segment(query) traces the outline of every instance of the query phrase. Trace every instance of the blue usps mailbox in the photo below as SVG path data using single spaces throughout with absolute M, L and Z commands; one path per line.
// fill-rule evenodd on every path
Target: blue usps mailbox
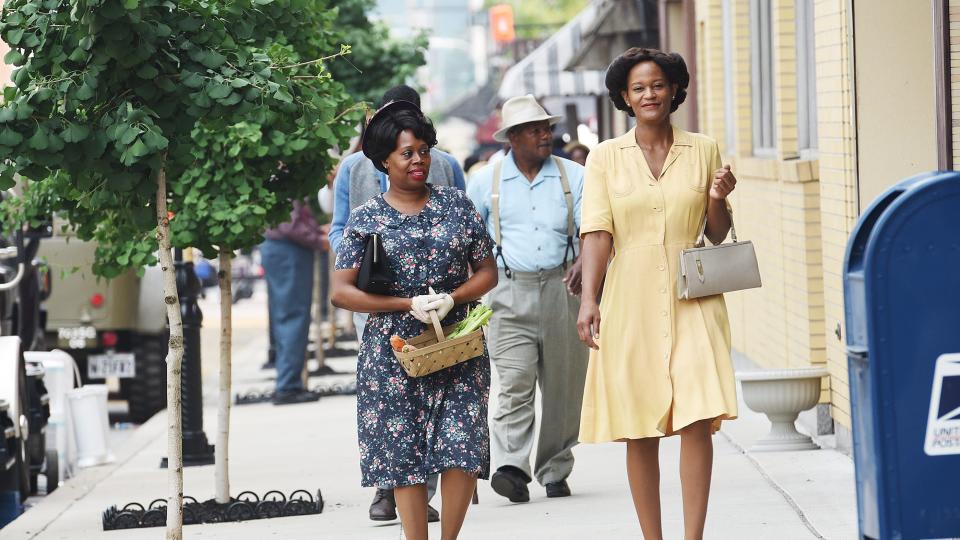
M 903 181 L 879 197 L 861 216 L 847 246 L 844 280 L 848 360 L 860 531 L 864 539 L 923 539 L 960 537 L 960 172 L 927 173 Z

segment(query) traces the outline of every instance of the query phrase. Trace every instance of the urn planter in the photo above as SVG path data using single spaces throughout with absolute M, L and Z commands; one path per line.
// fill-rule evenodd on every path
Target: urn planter
M 809 436 L 800 433 L 796 430 L 795 423 L 799 413 L 813 407 L 818 403 L 821 393 L 821 379 L 829 374 L 825 368 L 793 368 L 785 369 L 743 371 L 737 372 L 737 378 L 741 383 L 743 400 L 751 410 L 765 414 L 771 422 L 771 430 L 767 435 L 760 439 L 749 449 L 754 452 L 771 451 L 792 451 L 818 449 Z

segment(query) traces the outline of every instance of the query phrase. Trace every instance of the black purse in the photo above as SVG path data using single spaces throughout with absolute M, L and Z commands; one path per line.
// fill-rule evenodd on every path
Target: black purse
M 379 234 L 371 233 L 365 241 L 364 254 L 359 270 L 357 281 L 357 287 L 365 292 L 384 295 L 388 294 L 394 281 L 394 277 L 388 267 L 386 253 Z

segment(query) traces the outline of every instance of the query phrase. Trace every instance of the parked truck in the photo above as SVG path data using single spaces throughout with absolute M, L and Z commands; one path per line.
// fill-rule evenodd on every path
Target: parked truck
M 41 306 L 49 290 L 49 282 L 44 263 L 36 257 L 41 238 L 49 234 L 49 226 L 37 229 L 17 231 L 10 236 L 0 236 L 0 427 L 2 431 L 0 457 L 0 525 L 15 516 L 22 501 L 37 492 L 39 475 L 46 475 L 48 493 L 56 489 L 59 479 L 56 451 L 47 451 L 46 430 L 50 414 L 48 394 L 44 382 L 43 366 L 25 361 L 23 351 L 42 348 L 45 313 Z
M 147 268 L 141 277 L 132 270 L 110 280 L 94 276 L 91 270 L 94 259 L 95 244 L 80 240 L 55 228 L 53 237 L 44 241 L 39 255 L 48 262 L 55 283 L 45 305 L 48 313 L 45 338 L 49 348 L 59 348 L 69 352 L 76 362 L 84 383 L 104 384 L 110 378 L 119 378 L 120 398 L 127 401 L 130 420 L 142 423 L 166 406 L 166 356 L 168 333 L 160 267 Z

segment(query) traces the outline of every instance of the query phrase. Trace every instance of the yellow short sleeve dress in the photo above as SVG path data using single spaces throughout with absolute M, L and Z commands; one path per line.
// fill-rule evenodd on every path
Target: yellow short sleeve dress
M 674 143 L 666 159 L 660 178 L 654 179 L 632 130 L 620 137 L 603 142 L 588 156 L 584 185 L 581 234 L 605 230 L 613 236 L 614 255 L 607 272 L 601 304 L 599 350 L 591 351 L 585 386 L 579 438 L 581 442 L 601 442 L 671 435 L 695 421 L 713 418 L 717 429 L 721 420 L 737 417 L 736 389 L 730 354 L 729 320 L 722 295 L 690 300 L 677 299 L 678 262 L 681 250 L 694 245 L 701 220 L 705 214 L 712 173 L 722 165 L 716 142 L 708 137 L 674 128 Z

